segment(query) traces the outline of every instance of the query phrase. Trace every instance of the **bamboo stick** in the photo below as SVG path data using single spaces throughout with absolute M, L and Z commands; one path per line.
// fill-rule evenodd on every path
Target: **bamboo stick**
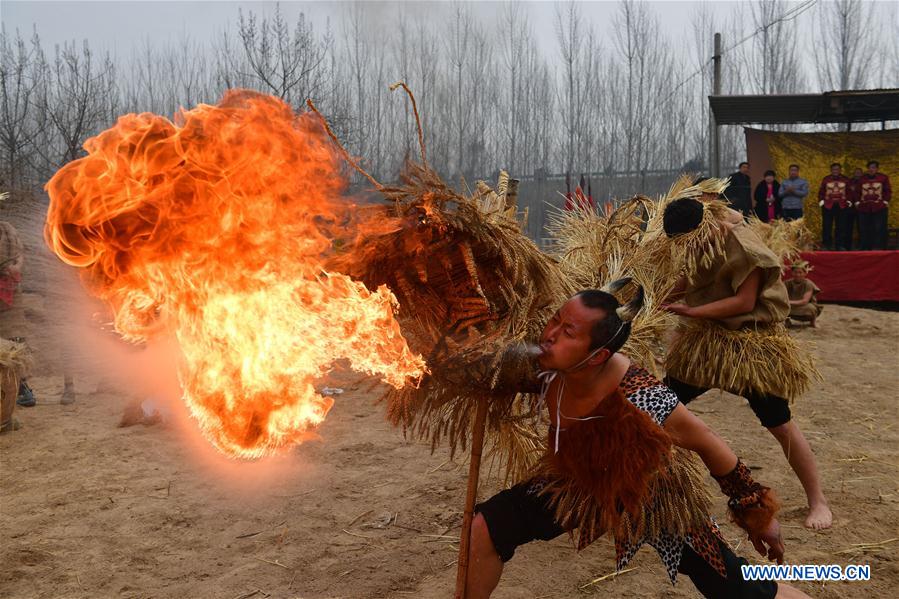
M 477 498 L 480 465 L 483 443 L 488 403 L 487 398 L 481 398 L 478 404 L 472 429 L 472 441 L 470 463 L 465 506 L 460 540 L 455 595 L 455 599 L 464 599 L 468 573 L 468 557 L 474 508 Z

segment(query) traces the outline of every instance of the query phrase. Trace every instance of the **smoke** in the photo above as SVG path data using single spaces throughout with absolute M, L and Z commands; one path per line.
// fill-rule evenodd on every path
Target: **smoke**
M 113 390 L 120 392 L 122 402 L 149 396 L 180 398 L 180 394 L 176 371 L 177 347 L 163 340 L 147 345 L 137 345 L 123 341 L 112 329 L 112 315 L 102 302 L 91 297 L 85 292 L 76 270 L 61 263 L 49 250 L 43 240 L 43 227 L 46 214 L 46 195 L 33 198 L 19 197 L 11 200 L 0 210 L 0 219 L 7 220 L 16 227 L 24 247 L 23 279 L 12 308 L 0 316 L 0 333 L 4 337 L 23 337 L 34 357 L 33 375 L 72 376 L 78 395 Z M 51 402 L 58 398 L 46 397 L 37 400 Z
M 543 352 L 542 348 L 538 345 L 534 343 L 522 341 L 508 346 L 505 350 L 506 356 L 530 359 L 535 359 L 540 356 Z
M 84 424 L 115 431 L 121 411 L 131 402 L 140 402 L 159 410 L 165 421 L 154 429 L 154 437 L 135 437 L 135 443 L 150 443 L 176 436 L 177 442 L 166 450 L 183 455 L 185 461 L 196 465 L 217 487 L 243 501 L 253 501 L 260 487 L 277 489 L 281 480 L 297 480 L 298 469 L 301 478 L 313 470 L 289 454 L 267 458 L 250 463 L 228 459 L 209 445 L 190 416 L 184 402 L 176 368 L 181 357 L 177 344 L 170 339 L 158 339 L 143 345 L 126 342 L 112 330 L 112 316 L 103 304 L 86 293 L 75 268 L 64 265 L 49 250 L 42 239 L 48 199 L 41 195 L 36 197 L 15 196 L 0 206 L 0 220 L 7 220 L 15 226 L 23 243 L 25 256 L 22 283 L 12 309 L 0 314 L 0 333 L 4 337 L 24 337 L 34 356 L 33 378 L 52 378 L 61 394 L 63 374 L 72 376 L 76 394 L 76 406 L 98 401 L 111 402 L 120 409 L 113 415 Z M 56 403 L 58 395 L 38 395 L 38 403 Z M 75 413 L 74 418 L 89 418 L 85 413 Z M 53 388 L 44 383 L 42 389 Z

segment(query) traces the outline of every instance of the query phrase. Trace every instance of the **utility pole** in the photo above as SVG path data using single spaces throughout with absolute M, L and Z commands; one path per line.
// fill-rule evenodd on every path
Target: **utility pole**
M 715 116 L 710 105 L 709 116 L 709 133 L 710 155 L 709 164 L 710 176 L 715 177 L 720 177 L 720 142 L 719 131 Z M 721 33 L 714 33 L 714 40 L 713 69 L 713 75 L 712 96 L 721 96 Z

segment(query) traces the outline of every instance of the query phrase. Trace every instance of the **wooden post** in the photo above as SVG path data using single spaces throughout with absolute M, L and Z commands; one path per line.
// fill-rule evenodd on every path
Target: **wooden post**
M 467 489 L 459 549 L 456 586 L 454 597 L 458 599 L 464 599 L 468 572 L 468 558 L 474 509 L 477 498 L 480 465 L 486 421 L 488 398 L 481 398 L 478 403 L 472 430 L 471 453 Z
M 719 130 L 714 113 L 710 108 L 709 114 L 710 122 L 709 126 L 710 144 L 710 153 L 709 168 L 711 177 L 720 177 L 720 141 Z M 713 75 L 712 96 L 721 96 L 721 33 L 715 33 L 714 38 L 713 71 Z

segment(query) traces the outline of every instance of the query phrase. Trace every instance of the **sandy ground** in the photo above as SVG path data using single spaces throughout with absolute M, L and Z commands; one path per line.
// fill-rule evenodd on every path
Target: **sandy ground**
M 76 404 L 60 406 L 66 340 L 51 332 L 55 318 L 46 296 L 56 287 L 33 273 L 22 297 L 21 327 L 40 356 L 31 381 L 39 405 L 16 410 L 23 429 L 0 437 L 0 598 L 192 597 L 202 598 L 451 597 L 467 469 L 389 426 L 375 401 L 378 390 L 360 385 L 344 373 L 333 374 L 328 384 L 347 388 L 320 429 L 321 440 L 301 445 L 288 455 L 261 463 L 235 464 L 217 456 L 198 435 L 178 404 L 166 404 L 170 418 L 164 426 L 117 428 L 125 404 L 148 397 L 142 381 L 154 379 L 151 362 L 131 361 L 144 371 L 114 378 L 115 362 L 83 359 L 73 368 L 78 396 Z M 815 341 L 823 380 L 793 407 L 796 419 L 813 446 L 835 517 L 833 529 L 817 533 L 803 527 L 805 497 L 774 439 L 759 425 L 744 400 L 713 391 L 691 405 L 753 468 L 757 479 L 777 489 L 785 503 L 781 518 L 790 563 L 870 563 L 871 582 L 799 583 L 812 597 L 894 597 L 899 583 L 899 416 L 897 412 L 899 314 L 827 305 L 817 330 L 801 330 L 796 335 Z M 559 598 L 593 594 L 615 597 L 698 597 L 686 577 L 672 588 L 654 551 L 644 547 L 625 574 L 590 584 L 613 570 L 612 543 L 605 538 L 578 555 L 566 537 L 522 547 L 508 566 L 495 598 Z M 737 529 L 727 523 L 723 530 L 738 552 L 761 564 Z M 85 337 L 74 353 L 90 358 L 100 343 Z M 724 521 L 725 502 L 710 479 L 718 521 Z M 481 498 L 498 489 L 496 481 L 482 485 Z M 893 541 L 867 549 L 858 545 Z

